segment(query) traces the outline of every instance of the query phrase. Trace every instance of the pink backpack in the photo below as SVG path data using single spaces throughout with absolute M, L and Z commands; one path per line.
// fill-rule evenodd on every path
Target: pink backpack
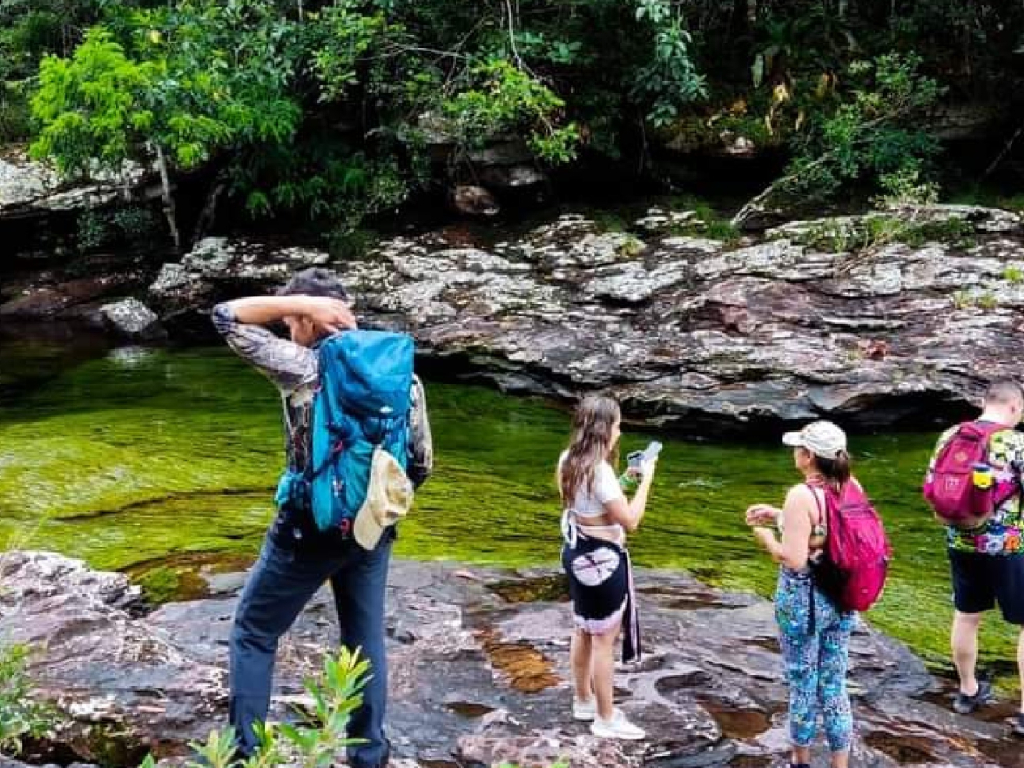
M 974 464 L 988 464 L 989 441 L 992 435 L 1007 428 L 1005 425 L 988 422 L 967 422 L 962 424 L 941 450 L 936 458 L 934 467 L 923 487 L 924 497 L 932 507 L 937 518 L 946 524 L 967 529 L 977 527 L 991 516 L 996 508 L 995 483 L 991 483 L 988 489 L 977 488 L 972 477 Z
M 824 562 L 815 568 L 815 582 L 835 603 L 840 611 L 866 611 L 878 601 L 883 590 L 892 553 L 881 519 L 857 481 L 848 481 L 838 491 L 832 486 L 823 486 L 826 504 L 827 530 Z

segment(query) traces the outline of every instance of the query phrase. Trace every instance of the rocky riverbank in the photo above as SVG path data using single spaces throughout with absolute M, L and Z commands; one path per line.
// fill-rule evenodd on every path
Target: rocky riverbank
M 650 739 L 632 745 L 598 741 L 569 717 L 568 616 L 562 578 L 547 570 L 509 571 L 434 563 L 397 562 L 389 582 L 390 733 L 401 768 L 492 766 L 509 760 L 532 768 L 566 758 L 574 768 L 625 766 L 758 768 L 784 764 L 786 695 L 770 602 L 755 597 L 712 590 L 680 572 L 644 571 L 638 575 L 647 656 L 641 664 L 619 672 L 617 695 L 622 707 L 648 729 Z M 80 562 L 44 552 L 13 552 L 0 558 L 0 635 L 36 648 L 31 667 L 41 694 L 59 705 L 65 722 L 51 741 L 33 746 L 35 762 L 134 764 L 147 750 L 170 760 L 187 753 L 186 743 L 222 723 L 226 710 L 226 641 L 241 574 L 207 575 L 208 598 L 148 610 L 124 574 L 93 572 Z M 1024 767 L 1024 755 L 1001 721 L 1013 707 L 995 707 L 982 719 L 959 717 L 948 711 L 947 688 L 901 645 L 865 627 L 854 638 L 852 679 L 858 730 L 854 759 L 859 766 Z M 274 707 L 277 717 L 303 701 L 301 682 L 336 640 L 330 597 L 320 593 L 282 644 Z
M 385 240 L 361 258 L 334 260 L 324 251 L 251 240 L 208 238 L 178 261 L 111 272 L 96 261 L 87 279 L 54 272 L 7 283 L 0 313 L 7 317 L 73 317 L 114 328 L 124 336 L 195 338 L 210 331 L 206 314 L 213 302 L 246 293 L 273 290 L 295 269 L 323 264 L 341 271 L 357 297 L 359 312 L 365 323 L 405 329 L 415 334 L 426 362 L 441 373 L 487 379 L 506 390 L 569 398 L 581 391 L 603 389 L 619 397 L 631 418 L 654 425 L 718 433 L 729 428 L 771 427 L 824 415 L 867 428 L 913 423 L 920 428 L 965 408 L 986 376 L 1017 376 L 1024 347 L 1024 224 L 1020 215 L 995 209 L 936 206 L 784 225 L 758 238 L 712 239 L 694 211 L 657 210 L 616 230 L 580 215 L 567 215 L 503 241 L 487 242 L 467 230 L 450 229 Z M 117 303 L 126 294 L 143 298 L 156 314 L 141 305 Z

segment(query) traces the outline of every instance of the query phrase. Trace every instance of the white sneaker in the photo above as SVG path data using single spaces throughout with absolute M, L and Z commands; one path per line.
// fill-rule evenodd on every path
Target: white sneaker
M 572 712 L 573 719 L 577 721 L 582 721 L 589 722 L 594 720 L 596 716 L 596 700 L 592 698 L 586 701 L 579 700 L 574 697 L 573 701 Z
M 621 710 L 615 709 L 612 718 L 606 720 L 597 715 L 590 727 L 592 734 L 601 738 L 631 740 L 643 740 L 646 736 L 645 731 L 629 721 Z

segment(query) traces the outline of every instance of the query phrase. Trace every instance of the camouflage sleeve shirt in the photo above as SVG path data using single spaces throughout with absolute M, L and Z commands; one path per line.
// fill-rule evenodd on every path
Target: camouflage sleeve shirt
M 1024 504 L 1022 482 L 1024 475 L 1024 433 L 1011 429 L 1006 429 L 991 435 L 988 460 L 993 470 L 997 496 L 1005 499 L 987 522 L 975 530 L 965 530 L 952 526 L 947 526 L 947 541 L 949 548 L 961 551 L 1000 555 L 1024 554 Z M 928 469 L 927 479 L 931 479 L 939 454 L 959 428 L 953 427 L 942 434 L 938 441 Z
M 310 428 L 313 397 L 318 381 L 318 357 L 314 350 L 280 337 L 264 327 L 238 322 L 227 302 L 215 306 L 212 313 L 213 324 L 232 349 L 273 382 L 281 393 L 285 425 L 287 462 L 292 471 L 301 471 L 305 468 L 310 448 Z M 418 487 L 430 476 L 433 464 L 432 440 L 424 389 L 418 377 L 414 377 L 411 394 L 412 402 L 409 429 L 409 452 L 407 472 L 414 485 Z

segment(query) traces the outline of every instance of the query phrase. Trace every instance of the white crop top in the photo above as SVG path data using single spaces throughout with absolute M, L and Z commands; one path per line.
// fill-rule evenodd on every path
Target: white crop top
M 611 465 L 606 461 L 602 461 L 596 468 L 592 484 L 589 489 L 579 489 L 571 506 L 577 517 L 583 519 L 598 517 L 604 514 L 604 504 L 619 498 L 625 498 L 617 477 Z M 560 473 L 568 452 L 563 452 L 559 461 L 559 473 Z

